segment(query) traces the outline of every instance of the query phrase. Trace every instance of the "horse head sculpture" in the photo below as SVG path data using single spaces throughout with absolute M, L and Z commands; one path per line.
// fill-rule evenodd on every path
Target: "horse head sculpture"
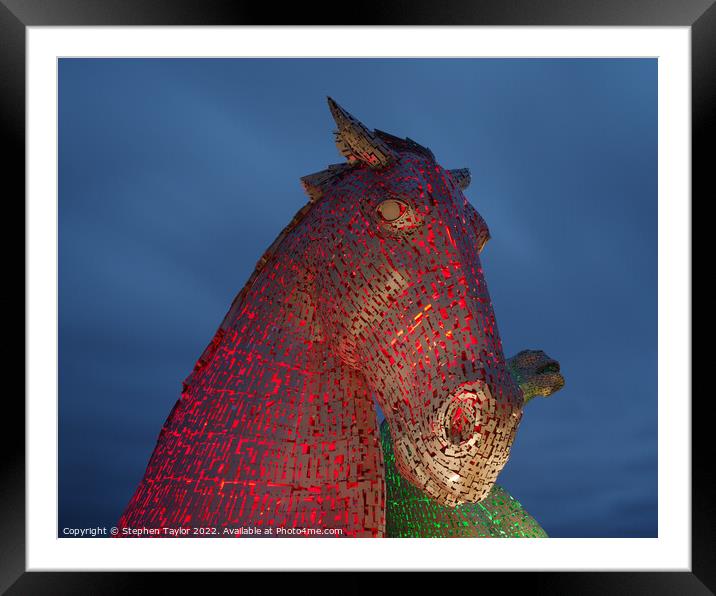
M 324 200 L 314 213 L 322 223 L 323 234 L 309 252 L 319 320 L 337 355 L 361 372 L 389 422 L 394 437 L 397 465 L 403 475 L 435 499 L 446 504 L 479 501 L 487 494 L 507 459 L 521 415 L 522 395 L 507 369 L 479 254 L 489 236 L 488 225 L 462 194 L 469 181 L 468 170 L 449 171 L 438 165 L 431 151 L 415 143 L 368 129 L 329 98 L 329 105 L 338 126 L 337 144 L 349 165 L 303 179 L 315 197 L 319 191 Z
M 441 505 L 453 506 L 485 499 L 507 459 L 522 415 L 523 396 L 506 363 L 479 255 L 489 236 L 488 225 L 462 194 L 470 182 L 469 171 L 443 169 L 426 146 L 368 128 L 329 98 L 329 107 L 337 125 L 336 144 L 346 161 L 301 179 L 310 200 L 267 251 L 184 384 L 182 396 L 167 419 L 143 479 L 119 524 L 119 528 L 210 525 L 221 533 L 238 525 L 254 524 L 266 528 L 320 526 L 340 529 L 342 536 L 383 535 L 385 528 L 385 478 L 373 395 L 388 420 L 393 439 L 396 466 L 405 478 Z

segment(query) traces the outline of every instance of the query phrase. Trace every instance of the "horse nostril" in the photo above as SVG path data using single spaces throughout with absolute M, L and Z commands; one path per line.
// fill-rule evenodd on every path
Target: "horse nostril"
M 560 372 L 560 366 L 558 362 L 554 361 L 551 361 L 539 367 L 536 371 L 537 374 L 543 374 L 553 372 Z
M 457 456 L 467 453 L 481 445 L 483 438 L 483 433 L 489 429 L 495 416 L 495 402 L 487 385 L 480 381 L 473 381 L 464 384 L 451 393 L 443 405 L 437 417 L 435 429 L 443 446 L 444 453 L 449 456 Z
M 479 430 L 478 421 L 478 411 L 474 403 L 474 396 L 467 394 L 463 394 L 460 399 L 455 400 L 448 409 L 447 415 L 445 419 L 445 433 L 448 440 L 455 445 L 458 446 L 472 439 Z

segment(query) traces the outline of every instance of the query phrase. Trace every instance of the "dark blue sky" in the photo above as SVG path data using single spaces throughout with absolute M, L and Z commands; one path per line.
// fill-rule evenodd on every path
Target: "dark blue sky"
M 529 403 L 508 464 L 499 480 L 554 537 L 656 537 L 657 531 L 657 60 L 472 60 L 246 60 L 121 60 L 61 59 L 59 69 L 59 264 L 60 268 L 59 527 L 113 526 L 140 480 L 162 424 L 180 393 L 180 386 L 265 249 L 306 200 L 297 179 L 340 160 L 331 135 L 334 126 L 324 99 L 329 94 L 368 125 L 428 145 L 445 168 L 470 167 L 474 180 L 466 194 L 488 222 L 492 236 L 481 257 L 507 357 L 525 348 L 542 349 L 561 362 L 567 386 L 552 398 Z

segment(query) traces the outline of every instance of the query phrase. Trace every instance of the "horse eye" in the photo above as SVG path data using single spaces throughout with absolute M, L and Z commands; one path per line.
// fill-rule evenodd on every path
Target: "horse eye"
M 398 219 L 406 212 L 408 208 L 407 204 L 401 201 L 393 199 L 387 199 L 378 205 L 377 210 L 383 220 L 387 222 L 392 222 Z

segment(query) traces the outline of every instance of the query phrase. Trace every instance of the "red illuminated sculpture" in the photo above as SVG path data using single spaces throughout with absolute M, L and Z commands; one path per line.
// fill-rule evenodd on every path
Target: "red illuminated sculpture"
M 345 536 L 384 536 L 386 531 L 385 470 L 373 395 L 377 398 L 391 431 L 396 467 L 400 475 L 440 505 L 452 507 L 485 499 L 507 460 L 522 414 L 524 395 L 506 363 L 479 255 L 489 236 L 488 225 L 462 194 L 471 179 L 468 170 L 444 170 L 427 147 L 366 127 L 329 98 L 329 106 L 337 125 L 336 144 L 347 161 L 301 179 L 310 198 L 263 256 L 182 388 L 183 392 L 166 421 L 141 482 L 119 522 L 119 528 L 209 528 L 207 535 L 234 535 L 236 528 L 333 528 Z

